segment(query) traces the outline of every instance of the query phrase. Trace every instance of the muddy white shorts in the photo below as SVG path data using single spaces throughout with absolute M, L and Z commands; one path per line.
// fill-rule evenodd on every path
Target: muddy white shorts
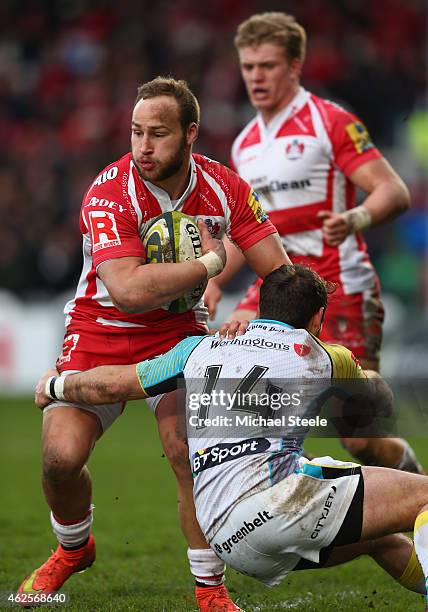
M 276 586 L 292 570 L 322 567 L 334 546 L 341 546 L 359 541 L 362 527 L 364 485 L 360 466 L 354 463 L 337 461 L 328 456 L 309 460 L 301 458 L 296 472 L 275 485 L 240 502 L 235 506 L 225 522 L 215 535 L 210 543 L 218 556 L 237 571 L 255 578 L 269 586 Z
M 122 413 L 125 406 L 125 402 L 118 402 L 113 404 L 97 405 L 91 405 L 78 402 L 68 402 L 64 400 L 60 400 L 56 401 L 53 401 L 43 409 L 43 413 L 45 414 L 51 410 L 60 407 L 68 406 L 72 409 L 78 408 L 86 412 L 89 412 L 97 416 L 103 432 L 105 432 L 111 425 Z M 78 372 L 75 370 L 62 372 L 65 375 L 72 374 Z

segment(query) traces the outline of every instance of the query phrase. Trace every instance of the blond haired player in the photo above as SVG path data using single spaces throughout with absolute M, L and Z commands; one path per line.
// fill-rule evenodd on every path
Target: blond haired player
M 231 166 L 256 188 L 266 211 L 278 230 L 292 262 L 308 264 L 323 277 L 338 284 L 323 326 L 322 339 L 328 342 L 340 343 L 352 350 L 364 367 L 378 370 L 384 312 L 380 297 L 378 278 L 370 260 L 362 233 L 367 228 L 387 222 L 405 211 L 409 205 L 409 193 L 403 182 L 372 142 L 366 128 L 359 118 L 336 104 L 314 95 L 301 86 L 300 81 L 306 50 L 306 32 L 293 16 L 278 11 L 254 15 L 239 25 L 235 39 L 242 75 L 250 101 L 257 113 L 236 138 L 232 147 Z M 365 463 L 416 471 L 422 470 L 407 442 L 399 439 L 345 439 L 344 443 L 351 453 Z M 212 313 L 221 294 L 219 287 L 226 282 L 244 261 L 236 249 L 228 245 L 228 263 L 223 274 L 210 282 L 205 301 Z M 258 279 L 249 289 L 231 317 L 238 320 L 251 319 L 258 312 L 259 290 L 262 279 Z M 361 206 L 356 206 L 356 187 L 368 195 Z

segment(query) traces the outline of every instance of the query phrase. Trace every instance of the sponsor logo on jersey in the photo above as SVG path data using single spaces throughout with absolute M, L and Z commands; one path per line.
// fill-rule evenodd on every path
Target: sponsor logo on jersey
M 287 144 L 285 150 L 286 155 L 287 159 L 292 161 L 297 160 L 302 158 L 305 148 L 304 143 L 300 142 L 295 138 L 292 142 Z
M 112 180 L 116 178 L 118 174 L 118 166 L 114 166 L 105 171 L 96 178 L 91 187 L 91 188 L 96 185 L 100 185 L 103 184 L 108 181 Z
M 256 529 L 261 527 L 274 518 L 267 510 L 263 510 L 258 512 L 257 516 L 248 521 L 244 519 L 242 526 L 223 542 L 221 543 L 214 543 L 215 550 L 220 554 L 223 552 L 230 554 L 234 545 L 239 543 L 240 540 L 245 539 L 245 537 Z
M 250 190 L 247 200 L 247 203 L 251 209 L 258 223 L 262 223 L 268 219 L 267 215 L 264 210 L 260 202 L 257 194 L 254 190 Z
M 311 347 L 307 345 L 303 344 L 294 343 L 294 350 L 298 356 L 303 357 L 308 355 L 311 351 Z
M 310 187 L 311 183 L 310 179 L 303 179 L 296 181 L 286 181 L 272 180 L 268 185 L 260 186 L 258 187 L 258 191 L 263 195 L 267 196 L 271 193 L 282 191 L 304 190 Z
M 232 443 L 221 443 L 215 446 L 199 450 L 192 455 L 192 470 L 194 476 L 207 469 L 221 465 L 225 463 L 245 456 L 257 454 L 265 452 L 270 446 L 270 442 L 264 438 L 255 438 Z
M 70 362 L 71 358 L 71 352 L 75 349 L 79 339 L 80 334 L 69 334 L 65 339 L 63 344 L 63 348 L 61 356 L 57 359 L 57 367 L 67 362 Z
M 93 251 L 94 253 L 100 250 L 108 247 L 119 246 L 121 242 L 117 228 L 114 214 L 107 211 L 92 211 L 88 212 L 92 239 Z
M 108 200 L 103 198 L 91 197 L 90 201 L 85 205 L 85 208 L 90 207 L 94 207 L 107 208 L 117 210 L 122 213 L 125 209 L 122 205 L 116 202 Z
M 372 142 L 369 134 L 365 126 L 359 121 L 355 121 L 347 125 L 345 129 L 347 133 L 353 142 L 356 150 L 360 154 L 361 154 L 373 148 L 374 146 Z
M 234 345 L 245 346 L 251 346 L 256 347 L 262 349 L 270 349 L 284 351 L 288 351 L 291 347 L 287 344 L 266 340 L 263 338 L 251 338 L 237 337 L 233 339 L 215 339 L 211 340 L 211 344 L 210 349 L 215 349 L 224 346 Z
M 311 534 L 311 539 L 315 540 L 325 525 L 325 522 L 327 518 L 334 500 L 335 495 L 337 490 L 336 486 L 332 485 L 329 493 L 326 500 L 325 500 L 323 509 L 320 518 L 319 518 L 313 531 Z

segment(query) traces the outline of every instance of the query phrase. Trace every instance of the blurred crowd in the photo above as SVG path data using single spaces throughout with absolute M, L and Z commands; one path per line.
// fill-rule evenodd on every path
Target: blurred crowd
M 426 85 L 426 9 L 424 0 L 307 0 L 303 2 L 264 0 L 158 0 L 154 3 L 143 0 L 2 0 L 0 7 L 0 138 L 4 144 L 0 153 L 0 287 L 9 289 L 24 299 L 43 299 L 74 286 L 81 267 L 81 244 L 78 225 L 79 208 L 83 194 L 98 172 L 106 165 L 129 150 L 130 116 L 137 86 L 161 73 L 187 79 L 202 105 L 202 128 L 197 150 L 226 163 L 233 138 L 252 114 L 239 74 L 233 40 L 236 25 L 255 11 L 282 10 L 292 13 L 308 32 L 308 49 L 302 84 L 316 93 L 338 101 L 358 114 L 366 123 L 375 143 L 387 154 L 391 150 L 395 167 L 406 179 L 412 192 L 413 210 L 387 231 L 366 233 L 386 288 L 417 304 L 425 301 L 423 277 L 426 254 L 426 183 L 423 158 L 411 149 L 424 130 Z

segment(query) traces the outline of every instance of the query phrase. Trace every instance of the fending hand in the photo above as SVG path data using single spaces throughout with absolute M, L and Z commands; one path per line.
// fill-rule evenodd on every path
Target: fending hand
M 203 255 L 211 251 L 217 254 L 222 260 L 224 266 L 226 262 L 226 253 L 223 241 L 212 237 L 207 227 L 206 223 L 201 220 L 198 220 L 198 225 L 201 237 L 201 243 Z
M 40 378 L 35 388 L 35 403 L 38 408 L 42 410 L 50 403 L 52 402 L 52 399 L 46 395 L 45 390 L 46 383 L 49 378 L 53 376 L 58 376 L 59 374 L 56 369 L 50 369 Z

